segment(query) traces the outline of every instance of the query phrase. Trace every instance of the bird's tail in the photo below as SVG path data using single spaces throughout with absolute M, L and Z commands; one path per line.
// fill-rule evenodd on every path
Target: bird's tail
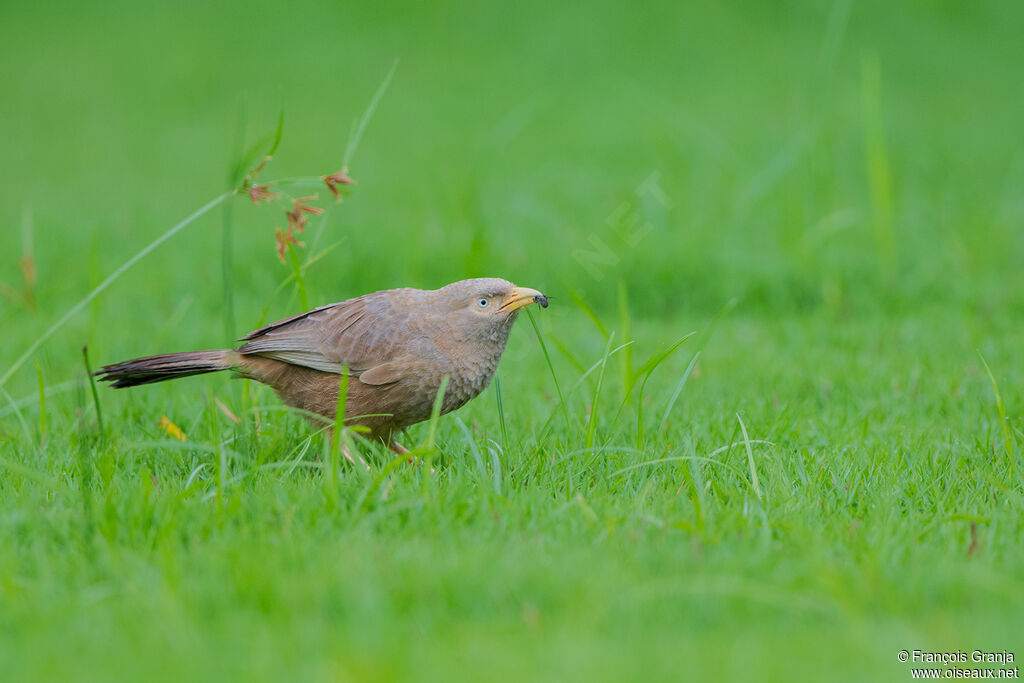
M 232 357 L 234 352 L 227 350 L 210 350 L 156 355 L 129 360 L 104 366 L 94 374 L 102 381 L 111 381 L 114 388 L 122 388 L 158 382 L 233 368 Z

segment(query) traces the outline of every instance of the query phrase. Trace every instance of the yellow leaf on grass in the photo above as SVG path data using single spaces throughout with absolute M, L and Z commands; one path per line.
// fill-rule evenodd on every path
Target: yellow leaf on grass
M 165 415 L 161 417 L 157 427 L 165 432 L 169 436 L 182 441 L 186 441 L 186 436 L 184 432 Z

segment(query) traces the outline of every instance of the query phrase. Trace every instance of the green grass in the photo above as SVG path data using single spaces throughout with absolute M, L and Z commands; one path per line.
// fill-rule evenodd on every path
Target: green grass
M 1024 110 L 1020 3 L 744 2 L 655 6 L 543 4 L 435 7 L 254 2 L 236 5 L 140 8 L 136 3 L 6 3 L 0 10 L 0 75 L 4 84 L 0 273 L 0 662 L 8 680 L 526 680 L 909 680 L 898 650 L 1018 649 L 1024 620 L 1024 267 L 1024 169 L 1015 136 Z M 457 413 L 409 430 L 425 461 L 413 467 L 382 449 L 361 449 L 371 470 L 323 455 L 329 441 L 262 387 L 213 376 L 93 396 L 81 353 L 94 365 L 153 352 L 222 347 L 264 321 L 386 286 L 436 286 L 472 275 L 499 275 L 553 295 L 551 307 L 518 322 L 494 387 Z M 107 285 L 105 279 L 186 216 L 215 199 L 271 146 L 283 107 L 283 137 L 260 181 L 334 173 L 345 158 L 357 183 L 345 201 L 310 223 L 289 264 L 277 260 L 273 228 L 284 225 L 281 209 L 235 197 L 189 224 Z M 181 442 L 157 426 L 165 415 L 188 436 Z M 398 58 L 386 94 L 374 98 Z

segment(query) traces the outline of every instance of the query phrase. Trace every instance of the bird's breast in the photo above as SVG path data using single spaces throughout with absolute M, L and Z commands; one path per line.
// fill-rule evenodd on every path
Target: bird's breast
M 441 408 L 441 413 L 448 413 L 461 407 L 484 391 L 492 380 L 506 346 L 509 332 L 506 327 L 493 335 L 465 338 L 446 329 L 447 334 L 422 335 L 418 343 L 407 345 L 407 355 L 402 363 L 405 367 L 402 380 L 391 387 L 381 387 L 382 391 L 394 400 L 388 411 L 396 415 L 398 424 L 411 424 L 428 419 L 441 384 L 447 375 L 448 379 Z
M 460 407 L 480 394 L 488 387 L 496 371 L 507 342 L 507 335 L 502 335 L 496 338 L 467 351 L 449 356 L 446 370 L 449 380 L 443 404 L 443 411 L 447 413 Z M 438 385 L 442 378 L 438 376 Z

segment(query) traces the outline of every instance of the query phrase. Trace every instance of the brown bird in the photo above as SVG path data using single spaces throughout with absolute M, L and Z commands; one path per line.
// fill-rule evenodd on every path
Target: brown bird
M 484 278 L 459 281 L 433 291 L 407 288 L 382 291 L 323 306 L 255 330 L 239 341 L 245 342 L 236 349 L 185 352 L 144 357 L 104 366 L 96 374 L 117 389 L 229 369 L 241 376 L 267 384 L 290 406 L 334 420 L 340 388 L 340 375 L 347 372 L 349 378 L 345 407 L 346 424 L 367 427 L 369 437 L 381 440 L 398 453 L 406 450 L 393 439 L 398 430 L 428 419 L 444 376 L 449 377 L 440 412 L 454 411 L 482 392 L 493 377 L 520 308 L 535 302 L 546 308 L 548 299 L 537 290 L 518 287 L 503 279 Z

